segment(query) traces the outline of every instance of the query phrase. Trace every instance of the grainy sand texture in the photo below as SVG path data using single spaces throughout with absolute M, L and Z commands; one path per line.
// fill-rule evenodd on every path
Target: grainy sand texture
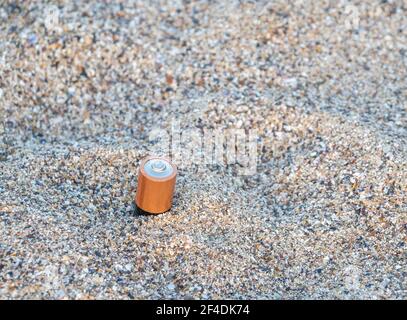
M 227 298 L 240 299 L 407 299 L 407 5 L 404 0 L 370 1 L 140 1 L 0 1 L 0 299 L 209 299 Z M 183 129 L 257 129 L 257 170 L 253 175 L 239 176 L 232 166 L 205 166 L 196 171 L 191 167 L 180 169 L 172 211 L 155 217 L 134 215 L 133 203 L 140 160 L 160 146 L 148 136 L 154 128 L 169 130 L 175 118 Z

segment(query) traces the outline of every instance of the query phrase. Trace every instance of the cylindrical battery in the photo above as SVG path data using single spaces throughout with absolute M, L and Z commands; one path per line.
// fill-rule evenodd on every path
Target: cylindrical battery
M 137 192 L 136 190 L 135 202 L 139 211 L 147 213 L 156 214 L 162 213 L 167 211 L 171 208 L 176 179 L 177 169 L 175 165 L 165 158 L 157 157 L 147 157 L 141 162 L 139 170 Z

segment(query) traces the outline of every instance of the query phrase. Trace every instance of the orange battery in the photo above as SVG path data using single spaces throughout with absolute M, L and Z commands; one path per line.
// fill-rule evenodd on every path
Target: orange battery
M 148 157 L 141 161 L 138 178 L 138 184 L 135 199 L 136 206 L 139 212 L 144 213 L 157 214 L 167 212 L 171 207 L 175 186 L 177 170 L 176 166 L 169 161 L 168 159 L 159 157 Z

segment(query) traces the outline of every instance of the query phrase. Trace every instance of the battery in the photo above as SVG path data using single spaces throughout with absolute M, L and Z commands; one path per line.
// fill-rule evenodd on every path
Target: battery
M 138 177 L 138 184 L 135 199 L 136 206 L 139 213 L 148 214 L 157 214 L 166 212 L 171 209 L 173 196 L 175 188 L 177 169 L 175 165 L 171 163 L 168 159 L 160 157 L 148 157 L 141 161 Z

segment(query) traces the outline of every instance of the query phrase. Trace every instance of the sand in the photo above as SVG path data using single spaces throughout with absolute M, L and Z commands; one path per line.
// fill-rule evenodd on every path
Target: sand
M 36 1 L 25 1 L 18 5 L 2 0 L 0 8 L 0 298 L 5 299 L 230 299 L 406 299 L 407 181 L 407 8 L 404 1 L 241 1 L 119 1 L 114 4 L 91 1 L 58 1 L 58 7 Z M 175 120 L 185 129 L 257 129 L 258 157 L 256 173 L 246 176 L 238 175 L 234 166 L 183 167 L 179 172 L 172 211 L 158 216 L 136 216 L 133 203 L 140 159 L 160 149 L 148 136 L 153 129 L 169 129 Z

